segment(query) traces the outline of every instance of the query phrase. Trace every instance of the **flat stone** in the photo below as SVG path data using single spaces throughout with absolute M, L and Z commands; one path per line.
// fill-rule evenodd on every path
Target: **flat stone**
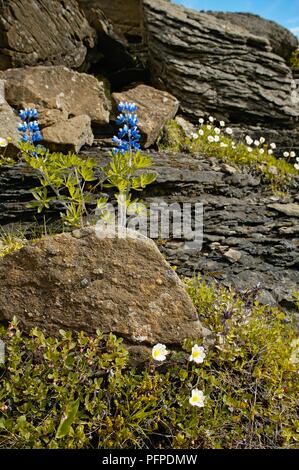
M 65 121 L 61 121 L 58 123 L 44 129 L 42 133 L 44 141 L 47 147 L 53 151 L 58 150 L 72 151 L 73 152 L 78 153 L 83 146 L 86 145 L 92 146 L 94 138 L 91 126 L 91 120 L 89 116 L 83 115 L 74 117 Z
M 282 204 L 276 203 L 277 204 L 272 204 L 268 205 L 268 207 L 284 214 L 291 217 L 299 217 L 299 204 L 293 203 L 286 204 Z

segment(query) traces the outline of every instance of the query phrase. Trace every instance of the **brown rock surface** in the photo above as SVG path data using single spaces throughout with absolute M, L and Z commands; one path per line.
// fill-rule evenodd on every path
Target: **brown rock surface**
M 94 138 L 91 127 L 91 120 L 89 116 L 83 115 L 79 116 L 76 116 L 65 121 L 62 121 L 46 128 L 42 132 L 46 146 L 53 150 L 64 148 L 66 150 L 72 151 L 76 153 L 86 144 L 91 146 L 93 144 Z
M 142 136 L 142 145 L 146 148 L 150 147 L 156 140 L 160 132 L 167 120 L 174 118 L 179 106 L 179 101 L 173 96 L 165 91 L 161 91 L 146 85 L 139 85 L 129 90 L 119 93 L 113 93 L 112 97 L 117 103 L 124 101 L 135 102 L 138 106 L 138 114 L 139 120 L 138 127 Z
M 27 67 L 16 69 L 10 69 L 0 73 L 0 79 L 5 80 L 5 88 L 6 98 L 9 104 L 16 108 L 35 106 L 41 114 L 41 123 L 43 120 L 43 116 L 51 111 L 51 118 L 53 123 L 60 119 L 66 119 L 73 116 L 88 115 L 92 121 L 101 124 L 105 124 L 109 122 L 110 109 L 110 100 L 106 95 L 104 82 L 84 73 L 79 73 L 62 66 L 39 66 L 35 67 Z
M 0 79 L 0 137 L 7 139 L 8 137 L 12 139 L 7 150 L 7 153 L 16 152 L 16 145 L 20 139 L 20 135 L 17 129 L 20 122 L 17 113 L 13 109 L 7 102 L 5 98 L 4 81 Z
M 91 0 L 78 0 L 80 7 L 87 13 L 92 8 L 97 9 L 101 9 L 105 14 L 113 23 L 117 29 L 128 37 L 141 36 L 141 30 L 142 17 L 141 12 L 141 0 Z
M 195 309 L 180 280 L 164 259 L 152 240 L 142 237 L 133 231 L 128 232 L 128 238 L 111 238 L 111 232 L 107 231 L 105 237 L 97 238 L 93 226 L 70 233 L 45 238 L 36 243 L 32 243 L 0 260 L 0 319 L 10 320 L 15 315 L 26 330 L 36 326 L 51 334 L 56 334 L 59 329 L 82 330 L 92 333 L 99 329 L 106 333 L 111 331 L 124 338 L 129 344 L 150 345 L 161 342 L 170 346 L 179 344 L 186 337 L 198 338 L 202 336 L 202 327 L 198 319 Z

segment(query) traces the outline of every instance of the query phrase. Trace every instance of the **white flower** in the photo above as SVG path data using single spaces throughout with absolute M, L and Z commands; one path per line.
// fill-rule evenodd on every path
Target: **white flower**
M 276 149 L 276 144 L 274 143 L 270 143 L 271 150 L 272 149 Z
M 208 120 L 212 123 L 214 122 L 214 117 L 210 116 L 209 116 Z
M 197 133 L 193 133 L 192 131 L 191 136 L 193 139 L 197 139 L 198 138 L 198 134 Z
M 262 154 L 264 154 L 264 150 L 262 147 L 260 150 L 259 148 L 259 153 Z
M 257 140 L 255 140 L 254 143 L 255 146 L 259 146 L 260 144 L 261 143 Z
M 260 139 L 259 139 L 261 144 L 265 143 L 265 138 L 264 137 L 260 137 Z
M 207 139 L 208 139 L 209 142 L 214 142 L 214 137 L 210 135 L 209 135 Z
M 214 136 L 214 140 L 215 142 L 219 142 L 220 140 L 220 139 L 219 135 L 215 135 L 217 136 Z
M 199 122 L 200 124 L 204 124 L 204 119 L 203 118 L 199 118 Z
M 298 170 L 299 170 L 299 163 L 295 163 L 294 166 L 295 169 Z
M 269 155 L 272 155 L 273 154 L 273 150 L 271 149 L 269 149 L 268 152 Z
M 204 132 L 201 128 L 198 132 L 199 135 L 203 136 L 204 134 Z
M 254 150 L 250 147 L 247 147 L 247 151 L 250 153 Z
M 8 143 L 8 142 L 5 138 L 1 138 L 0 136 L 0 147 L 7 147 Z
M 290 152 L 290 157 L 292 158 L 296 157 L 296 153 L 293 151 Z
M 206 126 L 208 130 L 211 130 L 212 128 L 212 126 L 210 125 L 208 125 Z
M 220 147 L 227 148 L 228 146 L 229 145 L 223 142 L 220 142 Z
M 220 123 L 219 123 L 221 127 L 225 127 L 225 121 L 220 121 Z
M 154 360 L 159 361 L 163 361 L 166 359 L 166 355 L 169 354 L 169 351 L 167 351 L 166 347 L 164 344 L 158 343 L 152 349 L 152 356 Z
M 192 348 L 191 354 L 189 358 L 189 361 L 193 361 L 198 364 L 203 362 L 206 355 L 204 351 L 204 348 L 195 344 Z
M 221 130 L 217 127 L 215 127 L 214 130 L 215 134 L 219 135 L 221 132 Z
M 233 131 L 232 128 L 228 128 L 230 127 L 226 128 L 226 133 L 230 135 L 232 135 Z
M 253 143 L 253 139 L 249 136 L 247 135 L 245 138 L 246 142 L 249 146 Z
M 283 156 L 286 158 L 290 156 L 289 151 L 288 153 L 287 151 L 283 153 Z
M 205 396 L 203 394 L 203 390 L 193 389 L 192 392 L 189 402 L 192 406 L 203 407 L 204 407 Z

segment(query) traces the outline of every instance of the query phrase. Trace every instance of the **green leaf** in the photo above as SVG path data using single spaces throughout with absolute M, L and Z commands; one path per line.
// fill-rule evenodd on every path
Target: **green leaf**
M 78 412 L 79 406 L 79 398 L 75 401 L 70 403 L 66 406 L 66 410 L 62 417 L 58 428 L 56 434 L 56 439 L 60 439 L 68 435 L 72 424 Z

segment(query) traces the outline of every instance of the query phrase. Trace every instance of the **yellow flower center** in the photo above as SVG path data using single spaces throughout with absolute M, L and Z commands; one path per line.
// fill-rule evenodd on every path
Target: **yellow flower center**
M 193 357 L 193 358 L 197 358 L 200 357 L 201 353 L 200 351 L 195 351 L 192 353 Z
M 154 353 L 154 357 L 156 358 L 160 356 L 161 352 L 160 350 L 155 350 Z

